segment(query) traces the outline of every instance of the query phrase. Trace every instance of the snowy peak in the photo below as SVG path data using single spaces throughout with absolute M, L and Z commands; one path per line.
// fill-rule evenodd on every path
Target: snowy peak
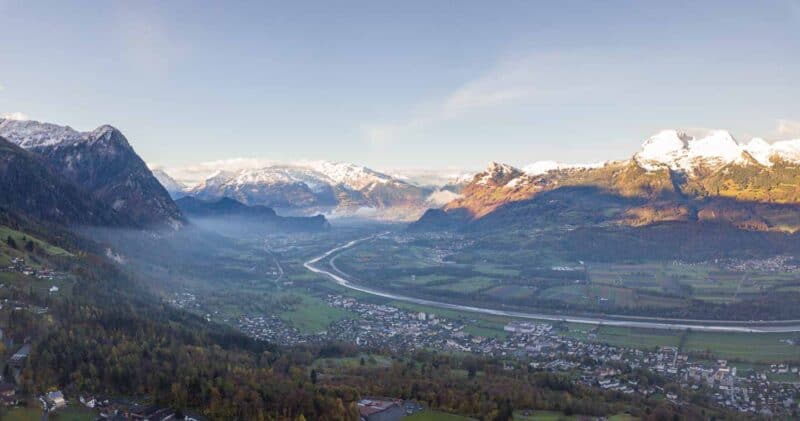
M 644 143 L 640 151 L 634 155 L 634 159 L 642 166 L 648 170 L 657 168 L 661 166 L 677 167 L 677 163 L 683 160 L 687 154 L 689 141 L 693 139 L 684 133 L 673 130 L 664 130 L 647 139 Z
M 753 158 L 758 164 L 767 165 L 772 154 L 770 146 L 760 139 L 745 145 L 740 145 L 729 132 L 724 130 L 712 130 L 700 137 L 693 137 L 675 130 L 664 130 L 649 138 L 644 142 L 640 151 L 634 155 L 634 160 L 642 167 L 649 171 L 666 168 L 676 171 L 691 173 L 699 166 L 715 168 L 734 163 L 739 164 L 753 163 L 749 158 Z
M 762 138 L 754 138 L 743 147 L 743 148 L 749 155 L 759 163 L 763 165 L 769 166 L 771 163 L 770 159 L 773 154 L 772 146 Z
M 62 126 L 50 123 L 28 120 L 0 119 L 0 135 L 5 138 L 25 149 L 32 149 L 68 145 L 73 145 L 86 142 L 120 142 L 123 146 L 128 146 L 127 141 L 117 129 L 109 125 L 103 125 L 90 132 L 80 132 L 68 126 Z
M 374 183 L 384 184 L 394 182 L 405 183 L 388 175 L 387 175 L 368 168 L 350 163 L 323 161 L 310 161 L 299 165 L 305 165 L 314 170 L 324 175 L 336 184 L 341 184 L 355 190 L 361 190 Z
M 717 161 L 721 163 L 727 163 L 734 162 L 741 159 L 743 149 L 728 131 L 721 130 L 713 130 L 703 137 L 689 140 L 688 145 L 688 154 L 691 161 L 695 159 Z
M 43 123 L 31 120 L 19 120 L 5 119 L 0 121 L 0 135 L 23 148 L 28 149 L 43 146 L 50 146 L 62 143 L 77 143 L 85 140 L 84 135 L 68 126 L 61 126 L 49 123 Z
M 503 186 L 513 179 L 523 175 L 522 171 L 509 165 L 495 162 L 491 162 L 483 173 L 478 174 L 476 177 L 478 177 L 477 183 L 483 185 Z

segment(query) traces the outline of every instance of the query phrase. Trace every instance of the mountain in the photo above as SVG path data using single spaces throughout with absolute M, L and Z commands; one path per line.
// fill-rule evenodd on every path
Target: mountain
M 800 140 L 783 141 L 770 144 L 758 138 L 741 145 L 728 132 L 716 130 L 699 137 L 693 137 L 675 130 L 666 130 L 646 139 L 641 149 L 628 160 L 576 166 L 552 163 L 538 164 L 519 169 L 508 165 L 492 163 L 461 190 L 461 197 L 446 204 L 441 211 L 426 213 L 413 227 L 418 230 L 442 227 L 479 227 L 529 226 L 533 223 L 579 225 L 584 223 L 632 226 L 645 226 L 661 222 L 721 222 L 748 230 L 794 232 L 800 229 Z M 551 215 L 549 220 L 542 219 L 541 215 Z
M 188 194 L 204 200 L 211 200 L 229 197 L 248 205 L 261 205 L 284 210 L 291 213 L 304 215 L 322 212 L 345 216 L 369 212 L 385 217 L 417 218 L 426 207 L 426 201 L 433 189 L 420 187 L 368 168 L 348 163 L 314 161 L 290 165 L 271 165 L 263 168 L 234 171 L 217 171 L 198 185 L 189 190 Z
M 35 121 L 0 119 L 0 135 L 19 146 L 37 155 L 52 168 L 56 169 L 59 175 L 90 194 L 97 201 L 110 208 L 133 224 L 144 227 L 167 226 L 174 228 L 182 226 L 183 217 L 168 193 L 132 148 L 123 134 L 115 128 L 105 125 L 89 132 L 79 132 L 69 127 Z
M 124 218 L 112 209 L 104 206 L 76 185 L 62 177 L 40 157 L 0 137 L 0 208 L 4 214 L 9 213 L 50 223 L 69 225 L 112 225 L 126 222 Z
M 173 178 L 163 170 L 159 168 L 150 168 L 153 175 L 174 200 L 186 196 L 187 187 Z
M 177 200 L 176 203 L 185 215 L 192 220 L 197 220 L 202 225 L 216 219 L 216 226 L 222 223 L 233 226 L 249 226 L 256 225 L 282 231 L 322 231 L 329 229 L 329 224 L 323 215 L 308 217 L 288 217 L 278 216 L 273 209 L 263 206 L 249 206 L 230 198 L 224 198 L 213 201 L 205 201 L 192 197 L 187 196 Z

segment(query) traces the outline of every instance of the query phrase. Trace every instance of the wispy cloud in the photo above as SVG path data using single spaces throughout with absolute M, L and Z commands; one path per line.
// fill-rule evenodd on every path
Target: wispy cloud
M 184 50 L 176 40 L 175 36 L 169 32 L 170 24 L 162 18 L 157 11 L 149 11 L 144 7 L 131 7 L 127 5 L 117 10 L 113 31 L 120 45 L 120 53 L 123 60 L 140 71 L 156 76 L 163 76 L 168 74 L 175 61 L 182 56 Z
M 162 170 L 178 181 L 189 186 L 198 184 L 217 171 L 228 171 L 233 172 L 263 168 L 276 163 L 273 161 L 260 158 L 231 158 L 227 159 L 203 162 L 184 166 L 169 167 L 157 164 L 147 164 L 152 169 L 158 169 Z
M 782 119 L 778 121 L 777 126 L 775 131 L 777 139 L 800 138 L 800 121 Z
M 484 74 L 459 86 L 446 96 L 427 103 L 422 103 L 411 112 L 411 117 L 398 122 L 362 124 L 361 129 L 364 138 L 374 145 L 386 145 L 413 131 L 427 128 L 446 121 L 471 118 L 480 113 L 487 112 L 523 103 L 561 99 L 599 89 L 608 89 L 608 82 L 623 80 L 620 71 L 613 71 L 609 60 L 596 60 L 597 53 L 591 52 L 541 54 L 507 59 L 500 62 Z M 593 73 L 606 78 L 602 81 L 592 78 Z M 596 71 L 598 63 L 604 67 Z
M 10 112 L 0 115 L 0 118 L 4 119 L 15 120 L 28 120 L 30 119 L 28 115 L 24 113 L 20 112 Z

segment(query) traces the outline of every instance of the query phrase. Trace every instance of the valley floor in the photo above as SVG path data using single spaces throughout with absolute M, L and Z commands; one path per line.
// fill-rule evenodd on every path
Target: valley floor
M 339 254 L 373 237 L 355 240 L 334 248 L 308 261 L 304 265 L 308 270 L 328 277 L 339 285 L 359 292 L 393 300 L 451 310 L 527 319 L 596 325 L 648 329 L 681 330 L 690 330 L 708 332 L 769 333 L 787 333 L 800 332 L 800 320 L 791 320 L 771 322 L 758 321 L 746 322 L 734 320 L 711 320 L 679 319 L 660 317 L 609 315 L 586 316 L 550 313 L 533 313 L 457 304 L 451 302 L 437 301 L 398 294 L 361 285 L 336 265 L 335 261 Z

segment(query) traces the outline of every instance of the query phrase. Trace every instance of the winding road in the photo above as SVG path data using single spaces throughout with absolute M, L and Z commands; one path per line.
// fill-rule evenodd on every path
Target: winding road
M 535 313 L 470 306 L 425 299 L 384 291 L 356 284 L 347 279 L 349 276 L 335 266 L 334 260 L 337 254 L 360 243 L 377 237 L 381 234 L 354 240 L 334 248 L 319 256 L 305 262 L 304 267 L 312 272 L 326 276 L 339 285 L 357 291 L 394 300 L 446 309 L 501 316 L 530 319 L 598 325 L 667 330 L 688 330 L 711 332 L 770 333 L 800 332 L 800 320 L 793 320 L 773 322 L 680 319 L 613 315 L 574 316 L 559 314 Z M 326 259 L 330 270 L 319 265 L 320 262 L 325 263 Z

